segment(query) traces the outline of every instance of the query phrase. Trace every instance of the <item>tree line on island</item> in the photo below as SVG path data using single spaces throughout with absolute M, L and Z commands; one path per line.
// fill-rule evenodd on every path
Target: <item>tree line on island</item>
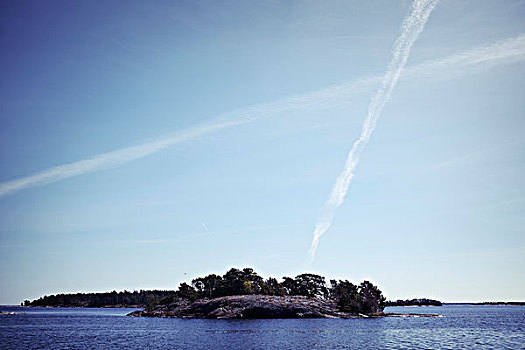
M 408 299 L 404 300 L 388 301 L 385 304 L 385 306 L 442 306 L 442 302 L 436 300 L 425 298 L 421 298 L 417 299 Z
M 386 300 L 379 288 L 368 281 L 363 281 L 358 286 L 347 280 L 330 280 L 327 286 L 324 277 L 316 274 L 308 273 L 300 274 L 294 278 L 288 277 L 283 277 L 280 283 L 274 276 L 264 279 L 251 268 L 238 269 L 232 268 L 223 275 L 210 274 L 206 276 L 193 279 L 190 284 L 182 282 L 176 291 L 162 290 L 149 290 L 100 293 L 89 293 L 61 294 L 45 296 L 33 301 L 26 300 L 22 304 L 26 306 L 92 307 L 143 307 L 152 308 L 159 305 L 169 305 L 181 300 L 195 301 L 201 299 L 210 299 L 227 296 L 246 295 L 296 296 L 321 299 L 332 302 L 342 311 L 352 313 L 373 313 L 382 311 L 386 305 Z

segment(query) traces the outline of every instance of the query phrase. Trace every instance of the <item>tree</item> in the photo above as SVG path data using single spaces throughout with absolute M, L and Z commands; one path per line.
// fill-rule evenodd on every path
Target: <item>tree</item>
M 336 302 L 340 310 L 343 311 L 353 313 L 365 313 L 365 314 L 381 312 L 385 306 L 385 299 L 380 290 L 374 285 L 368 281 L 364 281 L 358 286 L 357 286 L 346 280 L 337 282 L 336 280 L 331 280 L 330 298 Z
M 222 279 L 221 294 L 224 295 L 233 295 L 256 294 L 261 294 L 263 281 L 262 277 L 257 274 L 252 268 L 245 268 L 241 270 L 233 268 L 226 272 Z
M 325 278 L 321 276 L 315 274 L 305 273 L 295 277 L 295 289 L 294 294 L 299 295 L 310 297 L 327 298 L 328 296 L 328 291 L 325 282 Z
M 158 304 L 163 305 L 168 305 L 173 303 L 176 301 L 176 297 L 175 294 L 171 294 L 169 295 L 164 297 L 157 302 Z
M 259 275 L 251 268 L 244 268 L 242 271 L 244 276 L 243 277 L 250 285 L 250 291 L 252 291 L 248 294 L 262 294 L 262 286 L 264 282 L 263 278 Z
M 386 299 L 378 288 L 370 282 L 365 280 L 360 284 L 359 289 L 359 293 L 361 300 L 361 308 L 362 312 L 367 313 L 375 313 L 383 311 L 385 304 Z
M 153 295 L 157 301 L 159 301 L 176 293 L 172 291 L 150 290 L 148 291 L 141 290 L 132 292 L 128 291 L 99 293 L 86 293 L 64 294 L 45 296 L 31 302 L 26 300 L 25 304 L 29 306 L 58 306 L 81 307 L 121 306 L 135 307 L 138 306 L 147 306 L 149 295 Z
M 254 294 L 253 289 L 251 282 L 247 281 L 244 281 L 242 287 L 242 294 Z
M 194 288 L 186 283 L 184 282 L 179 285 L 178 291 L 178 295 L 180 298 L 187 299 L 191 301 L 194 301 L 198 299 L 198 295 Z
M 280 284 L 282 289 L 284 293 L 284 295 L 297 295 L 297 291 L 296 282 L 294 279 L 285 276 L 284 278 L 283 276 L 283 282 Z
M 279 283 L 276 278 L 270 277 L 262 284 L 262 294 L 267 295 L 277 295 L 281 296 L 285 294 L 283 289 L 281 285 Z
M 243 272 L 240 269 L 232 268 L 223 275 L 223 282 L 221 294 L 224 295 L 242 295 L 244 290 L 243 286 L 243 282 L 245 281 Z
M 146 306 L 147 309 L 153 309 L 155 307 L 156 303 L 156 299 L 153 295 L 149 295 L 148 300 Z
M 219 296 L 219 288 L 221 287 L 222 279 L 219 275 L 211 274 L 210 275 L 192 280 L 192 284 L 201 298 L 207 297 L 208 298 L 214 298 Z
M 343 311 L 353 313 L 357 313 L 361 312 L 361 297 L 358 290 L 357 286 L 347 280 L 338 282 L 335 280 L 331 280 L 330 298 L 336 302 L 340 310 Z

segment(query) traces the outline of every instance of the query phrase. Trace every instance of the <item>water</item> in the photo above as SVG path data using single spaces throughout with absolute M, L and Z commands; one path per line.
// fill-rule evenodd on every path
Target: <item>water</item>
M 138 318 L 124 317 L 131 309 L 96 309 L 0 307 L 2 311 L 24 312 L 16 315 L 0 315 L 0 349 L 223 349 L 427 349 L 525 349 L 525 306 L 487 306 L 447 305 L 442 307 L 427 307 L 419 308 L 407 307 L 387 308 L 385 312 L 408 313 L 438 313 L 446 317 L 440 318 L 426 318 L 332 319 L 246 320 L 215 320 Z

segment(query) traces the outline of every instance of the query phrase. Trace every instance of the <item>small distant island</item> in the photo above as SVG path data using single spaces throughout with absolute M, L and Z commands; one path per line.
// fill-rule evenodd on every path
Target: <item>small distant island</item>
M 506 306 L 506 305 L 519 306 L 525 306 L 525 302 L 506 302 L 500 301 L 498 302 L 486 302 L 472 303 L 472 305 L 493 305 L 497 306 L 501 305 Z
M 436 300 L 424 298 L 420 298 L 418 299 L 412 299 L 391 301 L 387 301 L 385 302 L 385 306 L 391 306 L 389 307 L 398 306 L 442 306 L 442 302 Z
M 284 276 L 281 282 L 272 277 L 264 279 L 251 268 L 232 268 L 222 276 L 213 274 L 193 279 L 190 284 L 183 282 L 176 291 L 150 291 L 62 294 L 48 296 L 32 301 L 24 300 L 24 306 L 84 307 L 141 307 L 145 309 L 132 312 L 128 316 L 143 317 L 217 318 L 231 318 L 235 319 L 250 318 L 344 318 L 398 316 L 417 316 L 409 314 L 396 314 L 382 313 L 387 304 L 386 300 L 379 288 L 368 281 L 363 281 L 358 286 L 346 280 L 330 280 L 330 287 L 326 285 L 325 278 L 319 275 L 308 273 L 301 274 L 293 278 Z M 416 315 L 420 316 L 438 316 L 436 315 Z

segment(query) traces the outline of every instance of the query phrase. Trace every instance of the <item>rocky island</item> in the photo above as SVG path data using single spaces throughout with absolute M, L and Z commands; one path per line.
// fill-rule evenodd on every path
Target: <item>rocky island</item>
M 428 314 L 404 314 L 382 313 L 363 314 L 341 311 L 334 302 L 302 296 L 277 296 L 255 295 L 241 295 L 239 296 L 229 296 L 212 299 L 203 299 L 192 302 L 187 300 L 182 300 L 172 304 L 131 312 L 128 316 L 136 317 L 189 318 L 228 319 L 268 319 L 297 318 L 362 318 L 393 317 L 434 317 L 440 315 Z
M 357 286 L 346 280 L 330 280 L 330 287 L 326 286 L 324 277 L 309 273 L 299 275 L 294 278 L 282 277 L 282 283 L 271 277 L 265 280 L 250 268 L 238 269 L 232 268 L 222 276 L 210 275 L 192 280 L 191 286 L 186 283 L 181 283 L 175 297 L 160 303 L 151 303 L 146 309 L 132 312 L 128 316 L 141 317 L 168 317 L 191 318 L 235 319 L 298 318 L 348 318 L 398 316 L 411 316 L 409 315 L 387 314 L 382 312 L 385 306 L 385 299 L 380 289 L 366 280 Z M 438 316 L 436 315 L 411 315 L 415 316 Z
M 29 306 L 84 307 L 141 307 L 145 309 L 130 313 L 129 316 L 146 317 L 212 318 L 217 319 L 268 318 L 344 318 L 398 316 L 410 316 L 406 315 L 383 313 L 386 300 L 379 288 L 367 280 L 356 285 L 346 280 L 330 280 L 330 286 L 326 284 L 324 277 L 310 273 L 301 274 L 293 278 L 284 276 L 280 281 L 272 277 L 264 279 L 251 268 L 238 269 L 232 268 L 222 276 L 213 274 L 193 279 L 190 284 L 182 282 L 176 291 L 154 291 L 94 293 L 61 294 L 45 296 L 32 302 L 27 300 L 22 305 Z
M 303 296 L 281 296 L 259 295 L 240 295 L 236 296 L 228 296 L 211 299 L 202 299 L 192 302 L 188 300 L 184 300 L 168 305 L 156 307 L 130 313 L 129 316 L 155 317 L 205 318 L 228 319 L 251 318 L 342 318 L 356 317 L 355 315 L 339 311 L 336 305 L 327 301 Z

